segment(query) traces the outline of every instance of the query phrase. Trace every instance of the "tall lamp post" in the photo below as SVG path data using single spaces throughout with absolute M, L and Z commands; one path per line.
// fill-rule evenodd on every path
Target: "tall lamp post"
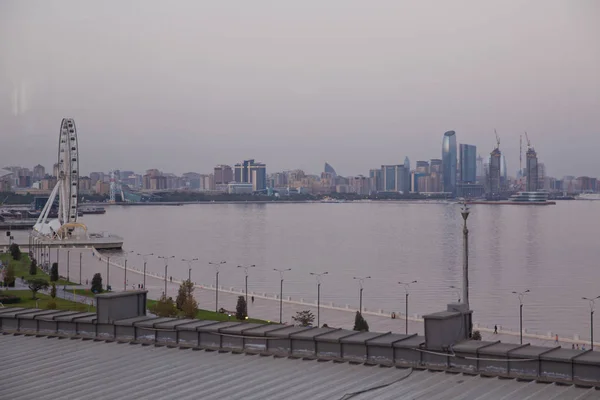
M 284 273 L 291 270 L 291 268 L 287 268 L 289 269 L 275 269 L 273 270 L 279 272 L 280 276 L 280 318 L 279 322 L 281 325 L 282 321 L 282 307 L 283 293 L 283 289 Z
M 519 308 L 520 320 L 520 344 L 524 343 L 523 342 L 523 299 L 526 293 L 528 293 L 531 291 L 528 289 L 523 292 L 512 291 L 513 294 L 517 294 L 519 299 L 519 304 L 520 304 Z
M 405 334 L 408 335 L 408 309 L 409 291 L 409 287 L 412 283 L 413 284 L 418 282 L 416 280 L 406 283 L 402 282 L 398 282 L 398 284 L 403 285 L 405 289 Z
M 70 250 L 67 250 L 67 281 L 70 281 Z
M 211 265 L 215 267 L 216 276 L 215 305 L 215 312 L 218 312 L 218 297 L 219 287 L 218 283 L 219 279 L 219 270 L 221 265 L 226 264 L 226 261 L 221 261 L 219 262 L 209 262 L 209 265 Z
M 310 275 L 315 276 L 317 283 L 317 295 L 318 293 L 317 302 L 317 327 L 321 326 L 320 325 L 320 293 L 321 281 L 321 277 L 328 274 L 328 272 L 316 273 L 312 273 L 311 271 Z
M 590 308 L 590 347 L 592 351 L 593 349 L 594 344 L 593 329 L 593 318 L 595 306 L 595 300 L 600 299 L 600 296 L 596 296 L 598 297 L 592 298 L 582 297 L 583 300 L 587 300 L 589 302 Z
M 196 258 L 192 258 L 194 259 L 183 259 L 180 261 L 187 262 L 188 264 L 188 281 L 192 282 L 191 281 L 192 262 L 197 261 L 200 259 Z
M 244 266 L 238 265 L 237 268 L 243 268 L 245 272 L 245 298 L 246 306 L 245 313 L 247 317 L 248 315 L 248 274 L 249 268 L 254 268 L 256 267 L 253 263 L 252 265 Z
M 154 255 L 153 253 L 143 254 L 137 253 L 137 255 L 142 257 L 144 261 L 143 268 L 143 289 L 146 289 L 146 272 L 147 258 L 148 256 L 152 256 Z
M 82 282 L 82 252 L 80 252 L 79 255 L 79 283 L 81 286 Z
M 108 255 L 107 260 L 107 279 L 106 283 L 107 291 L 109 291 L 110 284 L 109 281 L 110 276 L 109 274 L 110 270 L 109 265 L 110 267 L 110 258 Z
M 470 308 L 469 303 L 469 290 L 468 267 L 468 234 L 467 221 L 470 211 L 465 202 L 461 209 L 461 214 L 463 218 L 464 222 L 463 229 L 463 240 L 464 244 L 463 251 L 463 294 L 462 298 L 463 302 L 466 306 L 467 310 L 471 309 Z
M 461 292 L 459 288 L 453 285 L 448 287 L 455 290 L 454 291 L 457 296 L 458 300 L 457 302 L 460 303 L 461 301 Z
M 359 282 L 359 313 L 362 314 L 362 310 L 363 288 L 363 284 L 366 279 L 371 279 L 371 276 L 367 276 L 365 277 L 353 277 L 354 280 L 358 280 Z
M 162 259 L 166 260 L 165 261 L 165 268 L 164 287 L 164 291 L 165 299 L 167 296 L 167 285 L 168 265 L 168 260 L 176 257 L 174 256 L 160 256 L 157 258 Z
M 133 249 L 132 251 L 125 252 L 124 270 L 124 291 L 128 290 L 127 289 L 127 268 L 128 254 L 134 253 Z

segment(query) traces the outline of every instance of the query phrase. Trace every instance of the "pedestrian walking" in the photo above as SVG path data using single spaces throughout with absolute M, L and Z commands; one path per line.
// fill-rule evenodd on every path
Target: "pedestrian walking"
M 497 325 L 495 325 L 494 328 L 494 332 L 492 333 L 497 334 L 498 334 Z
M 572 344 L 572 349 L 575 349 L 575 344 Z
M 251 296 L 251 302 L 254 303 L 254 296 Z
M 172 276 L 170 276 L 170 282 L 172 282 Z
M 555 336 L 555 344 L 558 344 L 559 343 L 559 339 L 557 333 Z

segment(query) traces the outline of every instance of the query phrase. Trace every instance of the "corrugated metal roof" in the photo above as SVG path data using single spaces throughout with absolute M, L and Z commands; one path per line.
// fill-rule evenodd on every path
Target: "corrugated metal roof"
M 511 379 L 488 378 L 459 374 L 326 362 L 255 355 L 223 353 L 161 347 L 29 336 L 1 335 L 0 340 L 0 353 L 4 367 L 0 381 L 0 398 L 13 400 L 44 399 L 184 399 L 248 399 L 325 400 L 350 399 L 354 400 L 449 399 L 600 399 L 600 391 L 593 389 L 532 382 L 521 382 Z M 348 394 L 387 384 L 381 388 L 352 396 Z

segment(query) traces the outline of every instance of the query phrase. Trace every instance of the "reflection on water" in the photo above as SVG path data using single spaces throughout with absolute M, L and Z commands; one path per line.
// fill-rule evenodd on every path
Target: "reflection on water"
M 224 260 L 228 263 L 221 269 L 220 282 L 227 287 L 242 287 L 244 275 L 237 265 L 257 264 L 250 274 L 250 291 L 277 293 L 279 276 L 273 268 L 293 268 L 285 277 L 285 295 L 311 300 L 316 298 L 316 285 L 309 272 L 329 272 L 322 284 L 323 302 L 358 305 L 358 288 L 353 276 L 371 275 L 373 279 L 365 282 L 364 303 L 368 309 L 403 310 L 404 295 L 398 281 L 418 280 L 418 284 L 411 286 L 411 312 L 422 314 L 443 309 L 448 302 L 456 300 L 456 292 L 448 286 L 461 286 L 462 252 L 462 221 L 459 204 L 371 203 L 305 204 L 207 204 L 178 207 L 109 207 L 107 213 L 101 216 L 89 215 L 84 218 L 93 231 L 106 230 L 124 236 L 127 250 L 186 258 L 198 258 L 202 261 L 193 271 L 195 282 L 214 284 L 214 272 L 207 262 Z M 600 209 L 600 203 L 570 201 L 547 207 L 497 206 L 476 205 L 472 207 L 468 222 L 470 234 L 470 300 L 477 322 L 516 328 L 518 324 L 518 300 L 512 291 L 531 290 L 525 301 L 525 327 L 542 332 L 553 331 L 564 334 L 587 332 L 588 307 L 580 297 L 600 295 L 596 283 L 600 274 L 597 267 L 599 227 L 589 221 Z M 174 262 L 169 267 L 171 276 L 187 277 L 187 263 Z M 159 260 L 149 259 L 148 269 L 158 273 L 165 267 Z M 143 262 L 130 258 L 129 263 Z

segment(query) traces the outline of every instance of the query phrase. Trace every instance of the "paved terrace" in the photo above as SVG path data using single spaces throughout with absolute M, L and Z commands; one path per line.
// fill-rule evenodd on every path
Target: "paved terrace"
M 97 252 L 89 249 L 71 249 L 69 278 L 73 282 L 79 282 L 79 253 L 82 253 L 81 283 L 88 288 L 94 273 L 100 272 L 106 284 L 106 258 Z M 250 292 L 248 308 L 250 317 L 271 321 L 279 322 L 279 300 L 277 294 Z M 396 319 L 391 319 L 391 311 L 367 309 L 362 313 L 369 325 L 371 331 L 405 333 L 405 316 L 399 313 Z M 321 324 L 352 330 L 356 310 L 340 304 L 321 303 Z M 493 326 L 485 326 L 475 323 L 474 330 L 480 330 L 483 340 L 498 340 L 508 343 L 519 343 L 519 332 L 498 326 L 499 334 L 493 334 Z M 301 299 L 291 298 L 284 296 L 283 307 L 283 323 L 293 324 L 292 316 L 298 311 L 311 310 L 316 318 L 317 308 L 315 303 L 301 302 Z M 213 285 L 196 284 L 195 298 L 201 308 L 215 310 L 215 290 Z M 234 312 L 238 296 L 244 295 L 243 289 L 227 287 L 219 289 L 219 307 Z M 554 332 L 530 332 L 524 329 L 523 341 L 532 345 L 551 346 L 557 345 Z M 164 291 L 164 275 L 146 273 L 146 287 L 149 299 L 158 299 Z M 115 291 L 123 290 L 125 277 L 123 265 L 110 261 L 110 284 Z M 575 335 L 570 337 L 559 337 L 558 345 L 569 348 L 574 344 L 589 349 L 589 339 Z M 143 275 L 141 269 L 128 267 L 127 272 L 128 290 L 137 288 L 137 284 L 143 282 Z M 423 319 L 417 315 L 409 315 L 408 332 L 424 335 Z M 167 282 L 167 294 L 175 298 L 181 281 L 175 279 Z M 76 295 L 77 301 L 89 304 L 91 299 Z M 65 263 L 61 262 L 60 276 L 67 276 Z M 59 292 L 60 297 L 73 298 L 73 294 L 67 290 L 67 293 Z M 66 250 L 60 250 L 60 260 L 66 260 Z M 600 349 L 600 342 L 595 342 L 595 347 Z M 446 304 L 440 304 L 440 310 L 444 309 Z M 255 302 L 250 301 L 250 296 L 254 296 Z M 56 250 L 52 250 L 53 258 Z M 85 285 L 87 279 L 89 285 Z

